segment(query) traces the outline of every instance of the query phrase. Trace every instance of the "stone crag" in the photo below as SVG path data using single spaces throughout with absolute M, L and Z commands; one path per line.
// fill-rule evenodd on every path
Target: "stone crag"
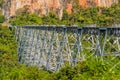
M 79 5 L 83 6 L 83 7 L 96 6 L 105 7 L 109 7 L 114 3 L 118 3 L 119 0 L 79 0 Z
M 5 19 L 9 19 L 12 15 L 13 17 L 19 9 L 24 8 L 27 4 L 30 13 L 32 13 L 36 12 L 40 15 L 47 14 L 51 11 L 56 13 L 60 19 L 61 19 L 64 8 L 68 13 L 69 14 L 73 13 L 72 12 L 73 5 L 76 5 L 78 3 L 78 5 L 85 7 L 94 6 L 101 6 L 108 7 L 112 5 L 110 4 L 117 3 L 118 3 L 118 0 L 4 0 L 2 9 L 3 11 L 3 15 L 7 18 Z M 76 4 L 73 3 L 77 2 Z

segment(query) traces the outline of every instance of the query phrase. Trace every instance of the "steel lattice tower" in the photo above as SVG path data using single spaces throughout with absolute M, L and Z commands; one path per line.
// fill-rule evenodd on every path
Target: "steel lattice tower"
M 101 56 L 102 59 L 104 56 L 111 55 L 118 56 L 120 53 L 120 31 L 120 27 L 112 27 L 108 28 L 102 27 L 103 28 L 93 27 L 87 27 L 69 26 L 70 27 L 62 26 L 18 26 L 16 27 L 15 28 L 15 35 L 18 42 L 18 55 L 20 63 L 23 63 L 29 65 L 36 65 L 39 67 L 45 67 L 46 70 L 54 71 L 58 71 L 60 68 L 69 64 L 72 66 L 74 66 L 76 65 L 78 61 L 82 61 L 85 60 L 91 56 Z M 112 46 L 112 47 L 111 51 L 108 51 L 109 47 L 105 44 L 108 44 Z

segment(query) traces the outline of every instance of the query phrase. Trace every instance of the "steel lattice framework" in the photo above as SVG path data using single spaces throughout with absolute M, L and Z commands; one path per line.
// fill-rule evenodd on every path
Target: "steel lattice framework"
M 29 65 L 36 65 L 39 67 L 45 67 L 46 70 L 55 71 L 57 71 L 62 67 L 68 64 L 72 65 L 72 66 L 76 65 L 78 61 L 83 60 L 85 60 L 91 56 L 101 56 L 102 59 L 104 56 L 111 55 L 118 56 L 120 53 L 120 43 L 119 45 L 120 39 L 119 40 L 120 34 L 120 27 L 110 27 L 108 28 L 104 27 L 100 28 L 96 27 L 86 27 L 68 26 L 70 27 L 62 26 L 18 26 L 16 27 L 15 28 L 15 32 L 16 38 L 18 42 L 18 53 L 19 61 L 22 63 Z

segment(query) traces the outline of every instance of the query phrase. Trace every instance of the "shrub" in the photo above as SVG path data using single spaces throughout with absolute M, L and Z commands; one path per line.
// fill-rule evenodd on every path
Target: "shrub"
M 3 23 L 5 21 L 5 17 L 2 15 L 0 15 L 0 23 Z

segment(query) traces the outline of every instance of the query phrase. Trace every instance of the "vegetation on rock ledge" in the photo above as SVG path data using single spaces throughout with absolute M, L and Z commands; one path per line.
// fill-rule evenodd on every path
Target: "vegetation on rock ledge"
M 102 7 L 104 8 L 98 7 L 94 7 L 86 8 L 78 7 L 74 8 L 73 13 L 69 15 L 64 9 L 64 11 L 62 19 L 60 21 L 58 18 L 55 14 L 51 12 L 52 13 L 48 13 L 50 14 L 46 16 L 47 15 L 42 15 L 44 16 L 40 17 L 36 14 L 31 14 L 28 12 L 25 13 L 24 11 L 18 11 L 20 12 L 24 12 L 22 13 L 18 13 L 21 15 L 14 16 L 10 21 L 11 24 L 14 25 L 39 25 L 43 24 L 48 25 L 64 25 L 62 24 L 67 25 L 76 25 L 83 26 L 87 25 L 96 24 L 98 26 L 111 26 L 117 24 L 119 24 L 120 22 L 120 4 L 114 4 L 109 8 Z

